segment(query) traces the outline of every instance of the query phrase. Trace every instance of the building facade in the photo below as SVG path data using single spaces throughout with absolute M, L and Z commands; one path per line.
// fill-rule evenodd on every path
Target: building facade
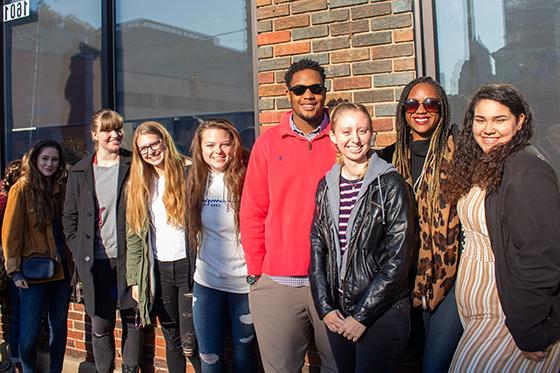
M 51 137 L 62 143 L 72 164 L 92 149 L 89 131 L 89 117 L 102 106 L 115 109 L 125 117 L 125 146 L 129 147 L 134 129 L 145 120 L 159 120 L 169 129 L 181 149 L 187 154 L 193 131 L 200 119 L 223 116 L 236 124 L 247 148 L 251 148 L 256 136 L 276 124 L 289 107 L 283 75 L 292 62 L 308 57 L 318 61 L 327 69 L 327 102 L 341 98 L 364 104 L 373 117 L 377 146 L 386 146 L 395 140 L 394 115 L 401 88 L 418 75 L 431 75 L 441 82 L 449 96 L 453 121 L 460 125 L 468 98 L 481 84 L 492 81 L 513 83 L 524 92 L 536 113 L 537 127 L 533 143 L 548 157 L 558 173 L 560 169 L 560 0 L 242 0 L 170 1 L 160 2 L 144 0 L 3 0 L 2 44 L 0 160 L 1 166 L 22 155 L 38 138 Z M 81 305 L 73 304 L 69 319 L 68 354 L 82 358 L 91 356 L 89 329 Z M 158 331 L 147 342 L 147 356 L 155 356 L 152 362 L 158 371 L 164 366 L 164 342 Z

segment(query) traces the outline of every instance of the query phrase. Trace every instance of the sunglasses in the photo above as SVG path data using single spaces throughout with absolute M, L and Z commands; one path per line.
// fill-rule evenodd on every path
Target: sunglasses
M 325 91 L 326 87 L 322 84 L 314 84 L 309 86 L 303 85 L 297 85 L 288 89 L 290 91 L 296 95 L 296 96 L 300 96 L 304 94 L 308 89 L 310 90 L 312 94 L 321 94 Z
M 421 104 L 422 104 L 424 108 L 427 112 L 436 113 L 440 111 L 440 100 L 433 98 L 427 98 L 421 103 L 415 99 L 407 99 L 403 102 L 403 106 L 407 113 L 411 114 L 416 112 Z

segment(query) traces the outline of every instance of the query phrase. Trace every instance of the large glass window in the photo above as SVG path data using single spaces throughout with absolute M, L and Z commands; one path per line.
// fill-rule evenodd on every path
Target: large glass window
M 250 147 L 254 140 L 254 110 L 252 41 L 250 22 L 251 0 L 219 0 L 191 1 L 171 0 L 157 3 L 149 0 L 124 0 L 116 2 L 116 108 L 133 127 L 145 120 L 156 120 L 165 124 L 176 140 L 178 145 L 186 154 L 192 137 L 192 133 L 198 121 L 210 117 L 223 117 L 232 121 L 241 133 L 246 147 Z
M 549 159 L 556 171 L 560 174 L 560 0 L 467 0 L 457 1 L 435 0 L 436 18 L 437 54 L 440 81 L 448 93 L 451 102 L 452 118 L 455 123 L 461 123 L 469 96 L 484 83 L 496 81 L 514 84 L 524 93 L 536 113 L 536 133 L 532 141 Z
M 62 142 L 71 161 L 75 161 L 85 153 L 89 139 L 89 120 L 93 112 L 101 106 L 103 75 L 101 69 L 102 50 L 101 35 L 101 2 L 97 0 L 30 0 L 30 16 L 20 19 L 3 23 L 4 41 L 4 108 L 6 139 L 5 156 L 7 161 L 19 157 L 39 138 L 52 138 Z M 13 3 L 7 0 L 4 4 Z

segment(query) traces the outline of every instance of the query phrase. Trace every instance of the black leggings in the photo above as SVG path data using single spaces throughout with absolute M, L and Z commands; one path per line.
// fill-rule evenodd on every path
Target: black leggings
M 334 333 L 327 329 L 327 333 L 337 367 L 340 373 L 395 372 L 404 358 L 410 330 L 410 307 L 408 297 L 396 302 L 369 327 L 357 342 L 350 341 L 340 334 Z
M 169 372 L 174 373 L 179 372 L 184 373 L 186 368 L 186 356 L 193 357 L 196 343 L 192 313 L 192 295 L 191 280 L 188 276 L 190 272 L 187 258 L 169 262 L 156 261 L 155 265 L 156 273 L 156 288 L 155 311 L 161 325 L 166 344 L 166 359 Z
M 117 306 L 117 284 L 116 259 L 101 259 L 94 262 L 95 304 L 95 316 L 91 318 L 92 326 L 92 345 L 96 371 L 102 373 L 113 371 L 115 352 L 114 332 Z M 134 310 L 129 309 L 119 311 L 122 322 L 122 345 L 123 365 L 135 367 L 141 365 L 142 351 L 142 329 L 136 319 L 136 314 Z

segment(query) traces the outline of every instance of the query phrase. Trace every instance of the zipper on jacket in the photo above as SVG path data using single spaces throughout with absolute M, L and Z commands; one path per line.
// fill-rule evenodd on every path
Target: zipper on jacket
M 308 139 L 308 150 L 311 151 L 312 149 L 312 141 L 309 141 Z

